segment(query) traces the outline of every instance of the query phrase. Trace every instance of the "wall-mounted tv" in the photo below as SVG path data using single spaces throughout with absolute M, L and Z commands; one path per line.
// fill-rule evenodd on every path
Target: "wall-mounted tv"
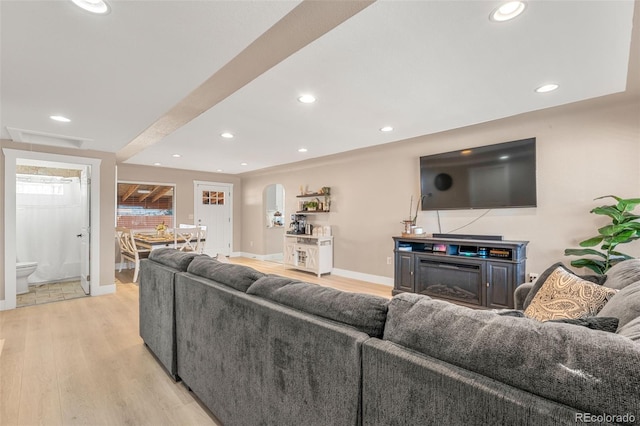
M 526 139 L 420 157 L 421 193 L 423 197 L 422 210 L 511 208 L 520 207 L 533 207 L 537 206 L 536 187 L 536 138 Z

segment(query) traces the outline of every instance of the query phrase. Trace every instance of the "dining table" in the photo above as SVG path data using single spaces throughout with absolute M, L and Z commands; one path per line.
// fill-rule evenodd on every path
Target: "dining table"
M 152 251 L 156 249 L 168 247 L 180 249 L 186 246 L 191 246 L 195 245 L 195 233 L 189 233 L 181 232 L 179 237 L 175 238 L 174 234 L 171 232 L 158 233 L 157 231 L 151 231 L 147 232 L 143 231 L 133 233 L 135 241 L 139 249 Z

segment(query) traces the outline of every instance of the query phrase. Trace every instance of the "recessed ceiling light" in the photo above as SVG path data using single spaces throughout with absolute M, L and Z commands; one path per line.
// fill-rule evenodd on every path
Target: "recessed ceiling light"
M 155 166 L 159 166 L 163 165 L 159 162 L 156 162 L 152 164 Z
M 83 9 L 92 13 L 99 14 L 104 14 L 108 13 L 110 9 L 107 3 L 103 0 L 71 0 L 74 4 Z
M 49 117 L 51 118 L 50 119 L 60 122 L 64 122 L 67 123 L 71 121 L 69 118 L 59 115 L 53 115 Z
M 552 84 L 546 84 L 539 87 L 535 89 L 535 92 L 540 93 L 545 93 L 553 91 L 557 89 L 558 89 L 559 85 L 554 83 L 550 83 Z
M 222 169 L 218 169 L 215 171 L 219 172 L 223 172 L 223 170 Z
M 298 152 L 303 153 L 308 151 L 308 149 L 306 148 L 300 148 L 299 147 Z
M 502 155 L 504 156 L 500 156 L 499 159 L 501 160 L 505 160 L 509 158 L 509 156 L 507 155 Z
M 180 158 L 182 156 L 179 154 L 173 154 L 172 157 L 176 158 Z
M 468 149 L 461 151 L 462 156 L 463 155 L 467 155 L 472 153 L 472 150 Z
M 249 164 L 245 162 L 243 162 L 239 164 L 242 166 L 246 166 Z
M 490 15 L 490 20 L 498 22 L 502 22 L 510 20 L 516 17 L 522 13 L 526 7 L 526 3 L 522 1 L 510 1 L 503 4 L 493 11 Z
M 308 103 L 306 104 L 313 103 L 317 100 L 316 99 L 313 95 L 307 94 L 305 94 L 298 97 L 298 101 L 302 103 Z
M 225 132 L 221 133 L 221 135 L 224 139 L 225 138 L 230 139 L 234 137 L 234 134 L 233 134 L 229 132 Z
M 379 129 L 379 130 L 383 132 L 388 132 L 393 131 L 393 127 L 389 126 L 385 126 Z

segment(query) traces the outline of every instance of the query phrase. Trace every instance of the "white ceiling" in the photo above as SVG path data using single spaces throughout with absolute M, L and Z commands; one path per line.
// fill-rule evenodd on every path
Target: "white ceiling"
M 128 163 L 210 171 L 234 174 L 438 132 L 531 111 L 624 91 L 627 80 L 634 1 L 529 1 L 524 14 L 510 22 L 496 24 L 487 18 L 499 1 L 377 1 L 334 28 L 327 23 L 326 33 L 272 66 L 257 67 L 271 52 L 246 49 L 255 39 L 276 40 L 264 34 L 290 12 L 303 5 L 297 1 L 110 1 L 112 11 L 106 16 L 92 16 L 67 1 L 0 1 L 0 122 L 2 138 L 11 138 L 6 127 L 26 130 L 24 140 L 39 141 L 38 132 L 81 141 L 82 148 L 124 153 L 137 136 L 148 136 L 155 142 L 120 159 Z M 242 52 L 249 59 L 236 66 L 253 67 L 256 78 L 240 84 L 229 76 L 218 79 L 232 91 L 203 113 L 191 111 L 196 118 L 165 136 L 150 127 Z M 288 20 L 289 40 L 273 41 L 285 45 L 321 24 L 300 13 Z M 538 94 L 533 90 L 547 81 L 561 84 L 556 92 Z M 319 99 L 312 105 L 298 103 L 297 96 L 310 91 Z M 47 118 L 55 113 L 72 118 L 72 123 L 58 123 Z M 231 131 L 237 136 L 230 140 L 219 137 L 222 131 Z M 379 127 L 393 125 L 394 132 L 381 133 Z

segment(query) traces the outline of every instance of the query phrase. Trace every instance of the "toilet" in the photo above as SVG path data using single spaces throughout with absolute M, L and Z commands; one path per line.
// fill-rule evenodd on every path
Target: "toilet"
M 17 276 L 16 283 L 16 294 L 21 294 L 28 293 L 29 289 L 28 288 L 28 277 L 35 272 L 37 266 L 37 262 L 16 262 L 16 272 Z

